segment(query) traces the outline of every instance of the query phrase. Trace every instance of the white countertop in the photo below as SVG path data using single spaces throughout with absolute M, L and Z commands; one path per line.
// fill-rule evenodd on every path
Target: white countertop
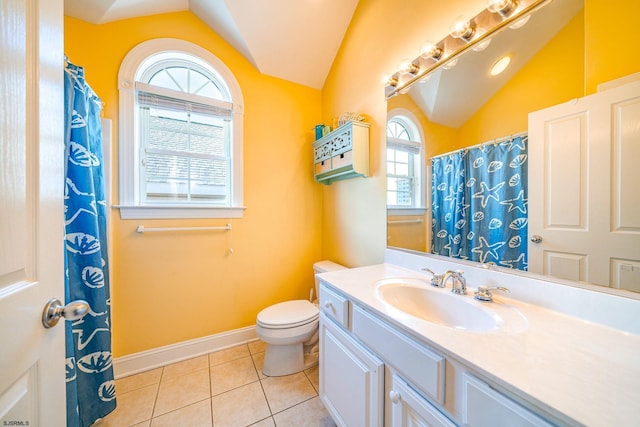
M 527 327 L 519 332 L 472 332 L 438 325 L 400 314 L 376 297 L 375 283 L 381 279 L 407 277 L 429 277 L 415 271 L 389 264 L 376 265 L 320 274 L 323 280 L 353 299 L 365 305 L 413 337 L 454 357 L 517 396 L 568 424 L 583 424 L 589 426 L 640 426 L 640 336 L 583 320 L 503 296 L 498 292 L 494 292 L 494 303 L 484 303 L 473 300 L 472 283 L 468 295 L 454 297 L 467 299 L 486 308 L 517 309 L 527 318 Z M 443 289 L 431 288 L 437 292 L 451 292 L 449 287 Z

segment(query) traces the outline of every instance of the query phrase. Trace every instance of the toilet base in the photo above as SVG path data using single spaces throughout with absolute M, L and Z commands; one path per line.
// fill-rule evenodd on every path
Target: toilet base
M 318 353 L 305 353 L 302 343 L 285 345 L 273 345 L 267 344 L 262 371 L 265 376 L 281 376 L 290 375 L 305 370 L 318 364 Z

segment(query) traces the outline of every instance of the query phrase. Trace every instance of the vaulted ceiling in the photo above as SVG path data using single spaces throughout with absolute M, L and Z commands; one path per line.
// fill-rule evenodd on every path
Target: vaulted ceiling
M 262 73 L 318 89 L 322 88 L 359 0 L 149 0 L 64 0 L 65 15 L 95 24 L 100 24 L 128 18 L 179 11 L 191 11 L 236 49 Z

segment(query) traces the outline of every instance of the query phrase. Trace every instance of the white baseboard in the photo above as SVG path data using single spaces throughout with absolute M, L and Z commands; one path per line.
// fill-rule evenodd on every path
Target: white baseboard
M 256 340 L 257 336 L 255 330 L 255 326 L 248 327 L 212 335 L 205 337 L 182 342 L 145 351 L 117 358 L 113 362 L 115 378 L 120 378 L 177 362 L 198 356 Z

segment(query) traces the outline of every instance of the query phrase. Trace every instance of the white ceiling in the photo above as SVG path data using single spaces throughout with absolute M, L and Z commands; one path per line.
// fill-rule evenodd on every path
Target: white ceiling
M 359 0 L 182 0 L 64 0 L 65 15 L 95 24 L 100 24 L 122 19 L 170 12 L 190 10 L 237 50 L 262 73 L 318 89 L 322 88 Z

